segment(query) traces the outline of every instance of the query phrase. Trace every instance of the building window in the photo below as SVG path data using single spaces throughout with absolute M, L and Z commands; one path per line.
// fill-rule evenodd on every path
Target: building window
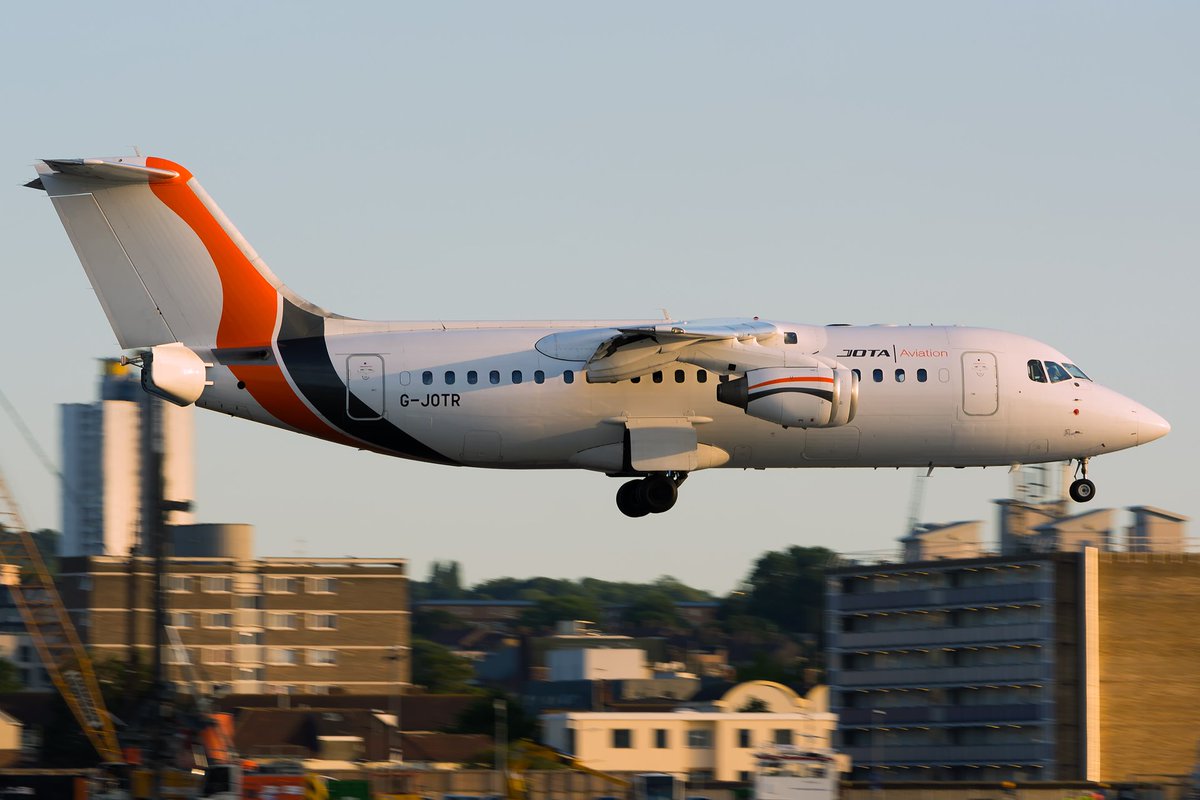
M 315 630 L 337 630 L 337 614 L 309 614 L 307 628 Z
M 266 660 L 268 664 L 275 665 L 295 665 L 299 663 L 299 656 L 297 650 L 290 648 L 267 648 L 266 653 L 267 657 Z
M 231 613 L 211 613 L 207 615 L 205 627 L 212 629 L 228 629 L 232 628 L 233 616 Z
M 196 623 L 196 615 L 192 612 L 175 611 L 170 613 L 170 623 L 173 627 L 181 629 L 190 629 L 195 627 Z
M 311 594 L 337 594 L 337 579 L 330 577 L 308 577 L 306 583 L 306 591 Z
M 712 731 L 709 729 L 689 729 L 687 732 L 687 747 L 693 749 L 712 749 Z
M 793 731 L 789 729 L 775 729 L 773 733 L 773 740 L 776 745 L 792 745 L 793 741 Z
M 232 578 L 225 576 L 203 576 L 202 581 L 202 591 L 206 593 L 230 593 L 232 590 Z
M 193 577 L 185 575 L 167 575 L 165 582 L 165 587 L 168 592 L 177 593 L 189 593 L 193 591 Z
M 747 771 L 739 771 L 739 782 L 748 783 L 752 781 L 752 777 L 751 772 Z
M 317 666 L 326 665 L 337 665 L 337 651 L 332 649 L 310 649 L 308 652 L 308 664 Z
M 166 650 L 167 653 L 165 663 L 172 665 L 186 665 L 191 663 L 187 647 L 169 645 Z
M 298 630 L 300 627 L 299 615 L 292 612 L 268 612 L 266 615 L 266 627 L 270 629 L 281 630 Z
M 264 588 L 267 593 L 276 594 L 292 594 L 296 592 L 296 579 L 291 577 L 265 576 Z
M 665 729 L 654 729 L 654 747 L 658 749 L 665 749 L 669 748 L 668 731 Z
M 737 729 L 737 748 L 751 748 L 751 731 L 748 729 Z
M 617 749 L 628 749 L 632 748 L 632 733 L 630 729 L 614 729 L 611 731 L 612 737 L 612 748 Z
M 208 664 L 230 664 L 232 659 L 232 653 L 230 648 L 207 648 L 201 648 L 201 655 L 203 663 Z

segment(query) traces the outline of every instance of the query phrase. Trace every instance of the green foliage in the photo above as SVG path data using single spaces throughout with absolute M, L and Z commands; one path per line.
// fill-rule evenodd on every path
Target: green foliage
M 418 610 L 413 613 L 411 635 L 415 637 L 430 639 L 442 633 L 455 632 L 465 632 L 474 626 L 451 613 L 440 609 L 432 610 Z
M 505 703 L 506 741 L 511 742 L 523 739 L 536 739 L 538 735 L 537 717 L 527 714 L 517 699 L 500 690 L 493 689 L 482 695 L 462 712 L 452 732 L 462 734 L 483 734 L 496 737 L 496 714 L 495 703 L 499 701 Z
M 426 639 L 413 637 L 412 642 L 413 678 L 414 683 L 424 686 L 429 694 L 471 694 L 480 691 L 471 682 L 474 672 L 471 664 L 468 660 L 456 655 L 447 648 Z
M 536 605 L 522 613 L 518 624 L 531 629 L 548 629 L 553 627 L 556 622 L 564 620 L 582 620 L 597 621 L 600 616 L 600 607 L 593 599 L 579 595 L 546 596 L 536 601 Z
M 668 631 L 683 631 L 690 627 L 677 610 L 674 599 L 664 591 L 656 589 L 644 594 L 627 607 L 622 614 L 622 622 L 631 627 L 641 629 L 654 629 Z
M 759 697 L 751 697 L 741 708 L 737 709 L 738 713 L 766 713 L 770 711 L 768 704 Z
M 745 591 L 733 594 L 727 603 L 726 612 L 732 616 L 740 614 L 756 617 L 770 621 L 786 632 L 803 633 L 818 637 L 823 633 L 824 607 L 825 569 L 837 560 L 837 554 L 827 548 L 793 546 L 784 551 L 772 551 L 763 555 L 756 561 L 746 582 Z
M 21 691 L 24 687 L 21 680 L 18 668 L 11 662 L 4 658 L 0 657 L 0 692 L 5 693 Z

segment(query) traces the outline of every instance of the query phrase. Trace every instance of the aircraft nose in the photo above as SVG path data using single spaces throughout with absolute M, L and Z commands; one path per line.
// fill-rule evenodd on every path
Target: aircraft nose
M 1136 406 L 1135 411 L 1135 417 L 1137 421 L 1137 443 L 1141 445 L 1158 439 L 1170 432 L 1171 426 L 1162 416 L 1143 406 Z

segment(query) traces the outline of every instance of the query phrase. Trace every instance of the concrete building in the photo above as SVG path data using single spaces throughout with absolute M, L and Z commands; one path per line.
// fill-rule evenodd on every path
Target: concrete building
M 651 677 L 651 671 L 646 659 L 646 652 L 640 649 L 620 648 L 573 648 L 548 651 L 546 655 L 550 681 L 605 680 L 630 679 L 647 679 Z
M 1078 514 L 1059 518 L 1035 527 L 1032 545 L 1036 552 L 1059 552 L 1080 551 L 1085 548 L 1092 547 L 1105 552 L 1114 548 L 1116 538 L 1114 534 L 1114 509 L 1096 509 Z
M 205 690 L 245 693 L 391 693 L 408 686 L 411 679 L 407 565 L 402 559 L 311 559 L 250 557 L 250 526 L 191 526 L 176 534 L 184 554 L 170 558 L 165 581 L 169 618 L 187 654 L 171 649 L 171 678 L 179 682 L 190 680 L 185 664 L 190 662 Z M 93 657 L 130 659 L 131 651 L 145 663 L 150 658 L 152 643 L 151 563 L 148 559 L 89 556 L 63 558 L 58 581 L 62 598 Z
M 1133 525 L 1127 529 L 1127 550 L 1131 552 L 1184 552 L 1186 537 L 1186 524 L 1190 518 L 1179 514 L 1148 506 L 1136 506 L 1129 509 L 1134 515 Z
M 63 481 L 61 501 L 62 523 L 62 555 L 126 555 L 137 541 L 143 490 L 149 485 L 149 438 L 154 430 L 162 435 L 164 497 L 180 501 L 194 501 L 193 428 L 193 409 L 174 406 L 142 391 L 137 372 L 112 359 L 103 360 L 97 402 L 61 405 L 61 438 Z M 190 512 L 175 510 L 168 513 L 168 524 L 186 524 L 194 521 Z M 156 418 L 156 425 L 143 424 Z
M 920 525 L 907 536 L 900 540 L 904 550 L 904 561 L 916 561 L 949 558 L 969 558 L 982 556 L 983 552 L 981 540 L 982 521 L 965 521 L 946 524 L 928 525 Z
M 815 688 L 804 699 L 783 685 L 765 681 L 752 681 L 732 687 L 711 702 L 690 704 L 685 708 L 661 712 L 571 712 L 542 714 L 543 740 L 550 746 L 573 754 L 589 767 L 606 772 L 668 772 L 691 781 L 749 781 L 753 770 L 755 749 L 770 743 L 828 747 L 837 721 L 829 712 L 824 687 Z
M 854 762 L 854 778 L 890 780 L 1085 780 L 1118 783 L 1156 775 L 1190 773 L 1197 741 L 1194 707 L 1200 700 L 1200 673 L 1193 667 L 1200 648 L 1200 554 L 1120 553 L 1088 548 L 1082 551 L 853 567 L 830 570 L 827 599 L 830 706 L 839 718 L 840 744 Z

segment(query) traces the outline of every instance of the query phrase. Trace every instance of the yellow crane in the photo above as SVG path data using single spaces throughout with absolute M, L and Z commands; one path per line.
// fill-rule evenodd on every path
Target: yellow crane
M 59 691 L 102 760 L 115 763 L 123 760 L 114 725 L 104 703 L 92 663 L 65 608 L 37 547 L 25 525 L 19 509 L 0 471 L 0 574 L 21 614 L 31 639 L 52 682 Z

